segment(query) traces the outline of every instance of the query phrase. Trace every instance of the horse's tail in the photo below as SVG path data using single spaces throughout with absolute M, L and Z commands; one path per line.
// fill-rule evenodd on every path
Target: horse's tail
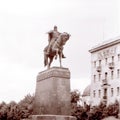
M 46 54 L 46 52 L 48 47 L 47 45 L 44 49 L 44 65 L 45 67 L 48 63 L 48 58 Z
M 46 55 L 46 51 L 44 49 L 44 65 L 45 67 L 48 63 L 48 56 Z

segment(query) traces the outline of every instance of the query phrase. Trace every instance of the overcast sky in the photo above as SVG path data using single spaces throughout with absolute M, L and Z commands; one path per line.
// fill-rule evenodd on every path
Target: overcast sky
M 26 95 L 29 93 L 32 94 L 35 92 L 36 78 L 37 74 L 41 71 L 46 69 L 43 64 L 43 51 L 44 47 L 48 44 L 48 37 L 46 33 L 47 32 L 52 29 L 54 25 L 58 25 L 58 32 L 67 32 L 71 34 L 70 40 L 66 44 L 64 48 L 64 53 L 67 58 L 63 60 L 63 66 L 69 68 L 71 73 L 71 89 L 79 89 L 81 92 L 90 82 L 90 72 L 91 68 L 90 63 L 91 59 L 88 50 L 92 47 L 104 41 L 115 37 L 120 35 L 120 4 L 119 0 L 40 0 L 5 0 L 0 2 L 0 101 L 8 102 L 12 100 L 19 101 Z M 59 66 L 58 60 L 53 62 L 52 66 Z

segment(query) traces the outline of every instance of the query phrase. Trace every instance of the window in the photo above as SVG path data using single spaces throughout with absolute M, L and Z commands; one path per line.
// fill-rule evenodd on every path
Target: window
M 120 76 L 120 69 L 117 69 L 117 78 L 119 78 Z
M 94 61 L 94 68 L 96 68 L 96 61 Z
M 108 60 L 109 59 L 105 58 L 105 64 L 107 65 Z
M 111 89 L 111 97 L 112 97 L 114 93 L 112 92 L 114 92 L 112 87 Z
M 100 99 L 101 96 L 101 90 L 97 91 L 99 92 L 98 95 Z
M 105 72 L 105 79 L 107 79 L 107 72 Z
M 104 96 L 107 96 L 107 89 L 105 87 L 104 92 Z
M 106 99 L 107 99 L 107 88 L 105 88 L 104 91 L 103 96 L 104 94 L 103 98 Z
M 93 80 L 94 78 L 94 82 L 96 82 L 96 76 L 95 74 Z
M 99 81 L 101 80 L 101 74 L 98 75 Z
M 114 62 L 114 56 L 112 56 L 112 62 Z
M 93 92 L 93 97 L 97 96 L 96 95 L 95 89 Z
M 111 79 L 113 79 L 114 73 L 114 71 L 111 71 Z
M 99 66 L 101 66 L 101 60 L 99 60 Z
M 120 88 L 118 86 L 117 89 L 117 96 L 119 96 Z
M 118 61 L 120 61 L 120 54 L 118 54 Z

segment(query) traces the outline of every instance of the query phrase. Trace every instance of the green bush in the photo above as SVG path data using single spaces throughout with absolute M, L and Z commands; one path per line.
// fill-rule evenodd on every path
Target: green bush
M 92 108 L 88 105 L 87 104 L 83 107 L 84 106 L 79 105 L 79 101 L 81 101 L 81 96 L 79 91 L 78 90 L 74 90 L 76 91 L 71 92 L 71 105 L 72 109 L 71 111 L 71 115 L 76 117 L 77 119 L 78 120 L 100 120 L 104 118 L 109 116 L 113 116 L 117 118 L 118 117 L 119 105 L 118 101 L 115 101 L 115 103 L 108 106 L 102 103 L 99 103 L 101 104 Z M 0 103 L 0 120 L 18 120 L 23 119 L 30 118 L 30 117 L 33 113 L 33 109 L 34 95 L 31 95 L 29 94 L 25 96 L 23 100 L 22 100 L 18 103 L 12 101 L 8 104 L 7 104 L 4 102 Z
M 33 106 L 34 96 L 31 96 L 29 93 L 26 97 L 25 95 L 25 98 L 18 103 L 17 103 L 13 101 L 12 101 L 8 104 L 7 104 L 4 102 L 3 101 L 0 105 L 0 120 L 19 120 L 25 118 L 29 118 L 30 114 L 31 116 L 33 111 Z
M 118 117 L 119 107 L 119 103 L 116 99 L 115 103 L 108 106 L 107 106 L 103 103 L 101 101 L 100 105 L 94 107 L 90 109 L 90 106 L 88 105 L 86 105 L 83 107 L 77 104 L 78 102 L 79 104 L 80 96 L 80 95 L 78 91 L 77 90 L 72 92 L 71 91 L 71 96 L 72 112 L 72 116 L 74 116 L 78 119 L 76 120 L 100 120 L 109 116 L 113 116 L 117 118 Z

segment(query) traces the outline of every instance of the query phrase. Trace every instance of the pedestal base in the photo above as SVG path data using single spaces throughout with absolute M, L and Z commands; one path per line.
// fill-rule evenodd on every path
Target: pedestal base
M 76 117 L 71 116 L 57 115 L 33 115 L 32 118 L 32 120 L 76 120 Z

